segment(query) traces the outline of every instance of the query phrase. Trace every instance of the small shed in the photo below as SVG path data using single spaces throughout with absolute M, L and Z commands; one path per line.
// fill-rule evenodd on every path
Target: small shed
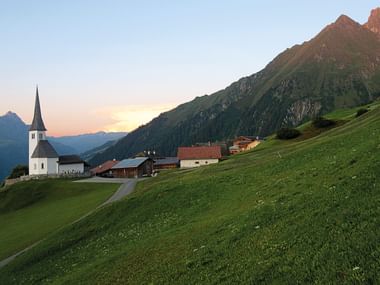
M 135 158 L 125 159 L 116 164 L 114 167 L 112 167 L 113 176 L 117 178 L 136 178 L 146 176 L 151 176 L 153 172 L 153 161 L 151 158 L 147 157 L 137 157 Z
M 154 169 L 158 170 L 163 169 L 171 169 L 179 167 L 179 161 L 178 157 L 167 157 L 163 158 L 159 158 L 154 160 Z

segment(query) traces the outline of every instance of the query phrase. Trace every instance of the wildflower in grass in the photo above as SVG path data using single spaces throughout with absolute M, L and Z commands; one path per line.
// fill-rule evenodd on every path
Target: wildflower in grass
M 355 267 L 351 270 L 356 271 L 360 269 L 361 268 L 357 266 Z

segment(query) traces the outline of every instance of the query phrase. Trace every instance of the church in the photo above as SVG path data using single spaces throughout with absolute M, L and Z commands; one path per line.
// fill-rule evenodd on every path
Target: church
M 32 123 L 29 130 L 29 176 L 54 175 L 63 175 L 84 174 L 87 163 L 81 159 L 78 155 L 68 155 L 60 156 L 46 138 L 46 132 L 47 130 L 44 124 L 42 117 L 39 97 L 38 86 L 36 92 L 34 115 Z

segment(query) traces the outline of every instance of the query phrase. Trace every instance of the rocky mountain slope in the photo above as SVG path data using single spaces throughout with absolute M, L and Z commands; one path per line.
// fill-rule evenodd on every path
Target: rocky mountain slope
M 376 9 L 371 14 L 367 24 L 361 25 L 345 15 L 340 16 L 335 23 L 329 25 L 311 40 L 300 45 L 296 45 L 280 54 L 260 72 L 241 79 L 225 89 L 208 96 L 199 97 L 159 116 L 146 125 L 139 128 L 110 148 L 94 157 L 91 162 L 95 164 L 111 158 L 121 159 L 146 149 L 154 149 L 165 155 L 175 155 L 177 147 L 183 145 L 190 145 L 194 143 L 228 139 L 240 134 L 265 136 L 284 126 L 295 126 L 317 115 L 324 114 L 338 108 L 346 108 L 368 103 L 380 96 L 380 41 L 378 32 L 380 28 L 380 10 Z

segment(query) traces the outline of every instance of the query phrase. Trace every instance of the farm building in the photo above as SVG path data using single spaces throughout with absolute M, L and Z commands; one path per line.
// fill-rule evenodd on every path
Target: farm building
M 179 167 L 179 161 L 178 157 L 168 157 L 164 158 L 159 158 L 154 160 L 154 168 L 155 170 L 166 169 L 171 169 Z
M 112 171 L 112 167 L 113 167 L 120 162 L 118 161 L 114 159 L 114 160 L 107 161 L 100 165 L 94 168 L 90 171 L 92 175 L 104 177 L 110 177 L 113 175 Z
M 222 156 L 221 153 L 221 146 L 203 146 L 199 147 L 178 147 L 178 157 L 180 161 L 180 168 L 192 168 L 201 166 L 206 165 L 218 163 Z
M 58 170 L 58 174 L 78 174 L 85 173 L 88 168 L 87 168 L 89 165 L 77 155 L 65 155 L 63 156 L 59 156 L 57 163 Z
M 153 160 L 147 157 L 136 157 L 138 158 L 125 159 L 121 161 L 111 168 L 114 177 L 119 178 L 135 178 L 152 175 L 153 171 Z
M 260 144 L 262 139 L 258 138 L 260 137 L 248 136 L 240 136 L 233 140 L 233 146 L 232 146 L 229 148 L 230 154 L 234 154 L 250 150 L 256 147 Z

